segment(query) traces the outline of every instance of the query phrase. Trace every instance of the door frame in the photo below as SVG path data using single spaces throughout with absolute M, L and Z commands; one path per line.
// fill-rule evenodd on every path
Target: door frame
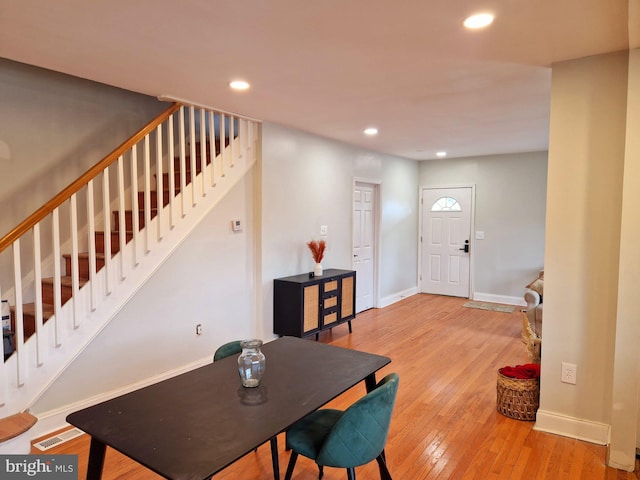
M 355 193 L 356 183 L 364 183 L 372 186 L 374 191 L 374 210 L 373 220 L 374 224 L 373 267 L 373 308 L 379 308 L 379 272 L 381 245 L 381 233 L 380 229 L 381 209 L 381 202 L 382 180 L 359 177 L 353 177 L 351 203 L 350 209 L 351 223 L 351 268 L 355 269 L 353 258 L 354 243 L 353 241 L 354 217 L 353 213 L 354 209 Z
M 422 242 L 421 240 L 423 228 L 423 221 L 424 207 L 422 194 L 423 190 L 466 188 L 471 188 L 471 208 L 470 231 L 470 235 L 469 242 L 470 246 L 469 285 L 469 299 L 473 299 L 475 291 L 474 282 L 474 270 L 476 245 L 475 236 L 475 224 L 476 202 L 475 184 L 452 184 L 434 185 L 428 184 L 419 186 L 419 190 L 418 194 L 419 200 L 419 212 L 418 235 L 417 241 L 418 249 L 417 275 L 418 281 L 418 291 L 422 293 Z

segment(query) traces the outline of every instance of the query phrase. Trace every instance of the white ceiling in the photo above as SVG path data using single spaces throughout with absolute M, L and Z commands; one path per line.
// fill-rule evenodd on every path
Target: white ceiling
M 126 0 L 0 0 L 0 57 L 35 65 L 153 96 L 168 95 L 263 120 L 275 122 L 373 150 L 415 159 L 433 159 L 437 150 L 447 150 L 450 157 L 543 150 L 547 148 L 551 63 L 629 48 L 628 11 L 637 0 L 257 0 Z M 460 27 L 465 16 L 480 11 L 492 11 L 497 18 L 487 30 L 471 32 Z M 227 83 L 236 77 L 248 80 L 253 87 L 245 93 L 231 92 Z M 361 131 L 371 124 L 381 130 L 377 137 L 365 137 Z

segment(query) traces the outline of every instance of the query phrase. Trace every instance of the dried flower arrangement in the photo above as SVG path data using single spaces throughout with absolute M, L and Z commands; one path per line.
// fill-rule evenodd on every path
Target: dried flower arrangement
M 326 247 L 326 243 L 325 240 L 312 240 L 306 244 L 311 252 L 313 258 L 316 263 L 320 263 L 322 261 Z

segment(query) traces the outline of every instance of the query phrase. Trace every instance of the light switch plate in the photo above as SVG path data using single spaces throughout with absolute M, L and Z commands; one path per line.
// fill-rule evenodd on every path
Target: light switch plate
M 485 232 L 483 231 L 476 231 L 475 234 L 475 239 L 480 240 L 485 239 Z

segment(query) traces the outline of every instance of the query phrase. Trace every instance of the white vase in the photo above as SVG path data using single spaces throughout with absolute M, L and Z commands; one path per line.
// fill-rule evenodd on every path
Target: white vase
M 323 272 L 323 268 L 321 263 L 316 263 L 314 267 L 314 275 L 317 276 L 322 276 Z

